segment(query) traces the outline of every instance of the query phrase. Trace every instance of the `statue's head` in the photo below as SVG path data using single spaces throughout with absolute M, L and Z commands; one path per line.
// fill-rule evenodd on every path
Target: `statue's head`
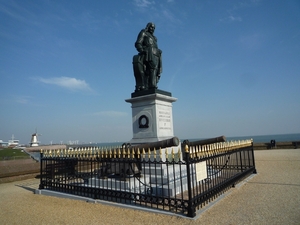
M 146 27 L 145 30 L 152 34 L 154 33 L 155 28 L 155 24 L 151 22 L 149 22 Z

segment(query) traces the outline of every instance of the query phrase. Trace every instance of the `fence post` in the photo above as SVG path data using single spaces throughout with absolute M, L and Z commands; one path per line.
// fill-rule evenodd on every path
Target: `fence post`
M 253 140 L 252 141 L 251 149 L 252 155 L 253 165 L 254 169 L 253 173 L 256 174 L 257 174 L 257 171 L 255 165 L 254 151 Z
M 44 189 L 44 185 L 42 183 L 42 176 L 43 178 L 42 173 L 42 167 L 43 159 L 42 161 L 43 157 L 43 153 L 41 149 L 40 154 L 40 180 L 39 189 Z
M 189 146 L 187 145 L 185 145 L 185 156 L 187 172 L 188 191 L 188 212 L 187 216 L 190 217 L 194 217 L 196 216 L 195 209 L 194 204 L 193 206 L 192 195 L 191 179 L 190 166 L 190 159 Z

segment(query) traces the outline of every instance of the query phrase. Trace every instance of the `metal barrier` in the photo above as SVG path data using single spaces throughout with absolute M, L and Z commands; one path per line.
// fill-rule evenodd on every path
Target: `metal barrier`
M 214 199 L 241 180 L 252 173 L 256 173 L 252 140 L 234 142 L 221 142 L 204 145 L 188 145 L 159 149 L 143 149 L 127 148 L 102 149 L 94 147 L 90 148 L 67 150 L 68 149 L 59 150 L 41 151 L 40 184 L 39 188 L 97 199 L 135 205 L 142 207 L 168 211 L 178 214 L 183 214 L 189 217 L 195 217 L 198 210 Z

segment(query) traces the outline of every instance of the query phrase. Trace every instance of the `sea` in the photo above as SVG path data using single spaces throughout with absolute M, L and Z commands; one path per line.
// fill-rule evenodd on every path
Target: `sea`
M 300 133 L 295 133 L 293 134 L 281 134 L 263 135 L 259 135 L 245 136 L 227 137 L 227 141 L 236 140 L 242 140 L 253 139 L 253 142 L 256 143 L 268 143 L 272 140 L 274 140 L 277 142 L 285 142 L 300 141 Z
M 275 140 L 277 142 L 285 142 L 300 141 L 300 133 L 295 133 L 291 134 L 282 134 L 262 135 L 242 136 L 238 136 L 226 137 L 226 141 L 243 140 L 253 139 L 254 144 L 255 143 L 270 143 L 271 140 Z M 85 144 L 83 145 L 85 146 L 90 146 L 109 147 L 116 147 L 121 146 L 126 142 L 105 142 L 101 143 Z M 181 139 L 181 141 L 186 140 L 192 141 L 201 140 L 212 138 L 215 138 L 213 137 L 208 137 L 204 138 L 190 138 Z

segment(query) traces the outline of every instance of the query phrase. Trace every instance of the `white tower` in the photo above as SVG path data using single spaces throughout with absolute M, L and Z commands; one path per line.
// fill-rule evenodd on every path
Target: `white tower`
M 37 137 L 38 137 L 39 134 L 36 132 L 33 134 L 32 135 L 30 145 L 32 147 L 34 147 L 39 146 L 39 142 Z

